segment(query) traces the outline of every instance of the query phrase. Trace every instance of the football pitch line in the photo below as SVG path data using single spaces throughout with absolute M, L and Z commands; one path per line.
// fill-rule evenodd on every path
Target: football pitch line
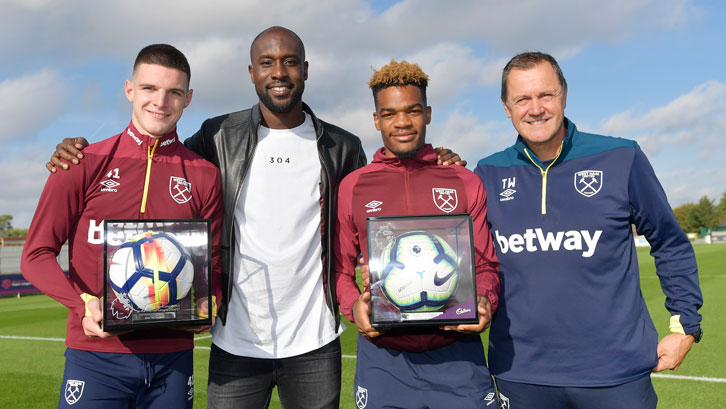
M 716 277 L 722 278 L 726 276 L 725 274 L 699 274 L 699 278 Z M 657 279 L 660 278 L 656 275 L 646 275 L 639 278 L 644 279 Z
M 726 383 L 726 378 L 703 377 L 676 375 L 657 373 L 652 373 L 651 377 L 655 378 L 668 379 L 684 380 L 705 382 L 718 383 Z M 65 338 L 37 337 L 0 335 L 0 339 L 36 341 L 41 341 L 64 342 Z M 355 355 L 342 354 L 342 358 L 347 359 L 356 359 Z M 205 350 L 210 350 L 210 347 L 204 346 L 195 346 L 196 349 Z M 210 338 L 212 336 L 207 335 L 195 338 L 195 340 Z
M 726 383 L 726 379 L 722 378 L 702 377 L 685 376 L 679 375 L 675 375 L 656 373 L 652 373 L 650 377 L 659 378 L 673 379 L 686 380 L 692 380 L 710 382 L 722 383 Z
M 41 341 L 48 341 L 63 342 L 66 340 L 63 338 L 58 338 L 38 337 L 16 336 L 8 336 L 0 335 L 0 339 L 24 340 Z

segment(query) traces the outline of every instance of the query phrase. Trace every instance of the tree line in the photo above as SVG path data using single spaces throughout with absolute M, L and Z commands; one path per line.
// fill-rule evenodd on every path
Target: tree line
M 13 216 L 5 214 L 0 216 L 0 238 L 24 238 L 27 236 L 28 230 L 27 228 L 23 229 L 17 229 L 12 226 L 12 222 Z
M 719 203 L 717 204 L 706 196 L 703 196 L 698 203 L 686 203 L 673 209 L 676 218 L 679 224 L 686 233 L 699 232 L 701 229 L 720 226 L 726 226 L 726 191 L 721 196 Z M 19 229 L 12 226 L 13 215 L 0 215 L 0 238 L 23 238 L 27 236 L 28 229 Z
M 717 204 L 706 196 L 703 196 L 698 203 L 686 203 L 674 209 L 674 213 L 678 222 L 684 231 L 688 233 L 697 232 L 704 228 L 726 226 L 726 191 L 721 196 L 719 203 Z

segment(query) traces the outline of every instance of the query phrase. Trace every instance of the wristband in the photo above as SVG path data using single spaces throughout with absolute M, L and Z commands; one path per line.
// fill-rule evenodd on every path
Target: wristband
M 85 311 L 85 315 L 83 316 L 92 317 L 92 313 L 88 307 L 88 302 L 93 299 L 97 299 L 98 301 L 98 297 L 91 295 L 87 293 L 82 293 L 80 296 L 83 301 L 84 301 Z
M 216 317 L 217 315 L 217 311 L 216 296 L 212 296 L 212 308 L 211 306 L 212 313 L 212 317 Z M 200 316 L 204 318 L 205 318 L 209 315 L 208 314 L 200 310 Z
M 669 328 L 670 332 L 673 333 L 678 333 L 684 335 L 686 335 L 682 325 L 681 326 L 680 319 L 680 315 L 674 315 L 670 317 Z

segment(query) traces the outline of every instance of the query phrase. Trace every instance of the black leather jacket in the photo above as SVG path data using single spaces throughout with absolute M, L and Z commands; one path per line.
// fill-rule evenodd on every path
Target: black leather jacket
M 220 168 L 224 206 L 224 219 L 222 231 L 222 279 L 223 299 L 218 307 L 218 316 L 226 323 L 229 296 L 232 290 L 232 282 L 235 242 L 234 213 L 242 186 L 256 148 L 258 139 L 257 133 L 262 119 L 259 103 L 252 108 L 208 119 L 202 125 L 199 131 L 184 142 L 186 146 Z M 354 170 L 365 165 L 367 161 L 359 138 L 343 129 L 318 119 L 307 105 L 303 103 L 303 110 L 312 116 L 317 136 L 317 143 L 321 168 L 321 208 L 323 280 L 325 286 L 326 302 L 336 320 L 336 332 L 340 324 L 336 294 L 334 262 L 332 248 L 332 239 L 335 229 L 337 209 L 337 187 L 342 178 Z

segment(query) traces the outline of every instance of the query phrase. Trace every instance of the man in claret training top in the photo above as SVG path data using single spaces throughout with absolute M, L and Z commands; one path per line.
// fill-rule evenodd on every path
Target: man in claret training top
M 133 106 L 131 122 L 120 134 L 91 145 L 84 150 L 85 158 L 79 165 L 49 177 L 38 204 L 23 251 L 21 268 L 24 276 L 39 289 L 68 308 L 66 364 L 58 407 L 89 408 L 191 408 L 193 401 L 193 331 L 162 329 L 134 331 L 117 335 L 104 332 L 100 326 L 102 315 L 100 298 L 103 292 L 104 235 L 102 229 L 104 219 L 210 219 L 212 236 L 212 284 L 218 284 L 221 276 L 219 246 L 223 213 L 219 169 L 188 149 L 177 139 L 176 126 L 184 108 L 191 102 L 192 92 L 189 88 L 190 68 L 185 56 L 173 46 L 156 44 L 140 50 L 134 65 L 132 80 L 125 83 L 125 94 Z M 69 274 L 65 274 L 55 259 L 65 241 L 69 242 Z M 170 190 L 170 182 L 183 183 L 184 195 L 174 197 Z M 202 310 L 208 313 L 211 305 L 208 299 L 199 303 Z M 222 288 L 215 286 L 212 293 L 219 297 Z M 202 331 L 209 327 L 192 329 Z
M 375 73 L 369 83 L 373 93 L 376 110 L 373 116 L 376 128 L 381 131 L 384 147 L 377 151 L 371 164 L 353 172 L 341 182 L 338 197 L 338 221 L 334 246 L 336 263 L 337 297 L 341 310 L 350 321 L 355 323 L 359 330 L 355 382 L 355 397 L 358 407 L 372 408 L 395 407 L 478 408 L 487 407 L 495 408 L 497 404 L 492 381 L 487 368 L 480 333 L 488 327 L 490 319 L 497 306 L 499 287 L 498 266 L 486 220 L 486 194 L 479 178 L 463 167 L 437 165 L 435 150 L 425 140 L 426 127 L 431 118 L 431 109 L 426 102 L 426 89 L 428 78 L 418 65 L 393 61 Z M 447 214 L 434 201 L 432 189 L 443 188 L 455 190 L 459 199 L 453 213 L 469 213 L 473 220 L 479 322 L 475 324 L 417 329 L 393 329 L 383 332 L 371 327 L 369 285 L 361 295 L 355 280 L 357 257 L 361 252 L 367 264 L 369 256 L 366 221 L 368 205 L 373 201 L 381 202 L 375 216 L 391 216 L 433 214 Z

